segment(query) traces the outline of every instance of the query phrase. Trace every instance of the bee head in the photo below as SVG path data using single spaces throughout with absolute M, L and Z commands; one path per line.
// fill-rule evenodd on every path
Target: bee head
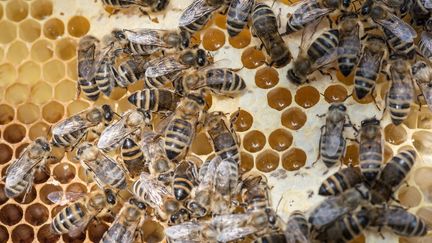
M 105 104 L 102 106 L 103 114 L 103 118 L 107 121 L 112 121 L 114 114 L 113 110 L 112 109 L 109 104 Z
M 329 110 L 338 110 L 344 112 L 346 112 L 347 108 L 346 107 L 343 103 L 334 103 L 330 105 Z
M 190 44 L 190 36 L 188 32 L 181 30 L 180 33 L 180 39 L 181 47 L 184 49 L 188 48 Z
M 427 67 L 426 63 L 422 61 L 419 61 L 413 65 L 412 68 L 412 73 L 414 76 Z
M 126 36 L 124 33 L 124 31 L 120 29 L 113 29 L 111 33 L 114 38 L 120 41 L 121 40 L 126 40 L 127 37 Z
M 168 214 L 172 214 L 176 212 L 179 208 L 179 203 L 175 200 L 169 199 L 165 201 L 163 207 L 164 205 L 164 208 Z
M 375 118 L 367 119 L 366 119 L 361 122 L 361 126 L 363 127 L 372 126 L 378 126 L 380 125 L 380 121 L 374 117 Z
M 116 197 L 112 190 L 110 189 L 105 189 L 104 191 L 106 198 L 106 202 L 111 205 L 115 205 L 116 203 Z
M 201 49 L 198 49 L 196 55 L 196 62 L 200 68 L 207 65 L 210 59 L 209 56 L 210 58 L 209 54 L 205 53 L 207 52 Z

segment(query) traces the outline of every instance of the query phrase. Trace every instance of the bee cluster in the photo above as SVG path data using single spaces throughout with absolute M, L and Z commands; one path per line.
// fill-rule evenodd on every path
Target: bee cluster
M 205 95 L 211 94 L 228 98 L 240 95 L 247 89 L 245 80 L 233 69 L 212 67 L 215 62 L 211 53 L 193 45 L 193 35 L 202 29 L 215 12 L 225 12 L 227 17 L 227 32 L 232 38 L 238 35 L 249 23 L 252 33 L 259 39 L 269 58 L 267 65 L 280 69 L 290 64 L 286 74 L 287 80 L 297 85 L 310 82 L 315 71 L 325 74 L 335 66 L 344 77 L 354 76 L 354 95 L 360 100 L 373 93 L 379 75 L 384 71 L 391 82 L 383 115 L 388 108 L 393 125 L 399 125 L 407 118 L 416 93 L 415 80 L 427 104 L 432 107 L 431 80 L 432 37 L 430 15 L 432 3 L 417 1 L 363 1 L 359 9 L 349 0 L 303 0 L 288 19 L 285 33 L 279 33 L 278 18 L 271 6 L 255 0 L 196 0 L 183 11 L 177 29 L 166 30 L 145 28 L 137 29 L 115 29 L 100 39 L 90 35 L 83 36 L 78 45 L 78 91 L 94 102 L 104 95 L 108 97 L 116 87 L 126 88 L 143 79 L 145 88 L 129 95 L 128 100 L 135 108 L 118 115 L 109 104 L 94 106 L 59 122 L 52 127 L 50 141 L 42 137 L 37 138 L 6 171 L 5 193 L 10 199 L 29 193 L 37 170 L 44 170 L 47 160 L 55 159 L 51 152 L 53 146 L 74 152 L 81 166 L 99 188 L 87 194 L 52 192 L 47 196 L 51 201 L 66 206 L 52 219 L 51 230 L 57 234 L 79 235 L 92 220 L 109 216 L 114 220 L 102 237 L 101 242 L 132 242 L 142 236 L 142 225 L 146 219 L 153 218 L 166 223 L 165 236 L 169 242 L 228 242 L 246 239 L 264 242 L 348 242 L 368 229 L 379 231 L 385 227 L 399 236 L 410 237 L 425 236 L 428 230 L 426 222 L 397 204 L 393 194 L 405 180 L 418 157 L 413 149 L 402 150 L 383 166 L 384 148 L 380 119 L 364 118 L 359 129 L 351 122 L 344 103 L 332 103 L 328 109 L 319 142 L 319 155 L 327 168 L 338 166 L 346 149 L 345 127 L 353 130 L 360 148 L 359 167 L 348 166 L 328 177 L 317 191 L 326 199 L 308 211 L 293 211 L 286 222 L 279 217 L 275 206 L 270 203 L 270 188 L 265 175 L 256 173 L 242 174 L 239 168 L 241 151 L 238 135 L 233 128 L 237 113 L 230 117 L 222 111 L 209 111 Z M 143 13 L 161 11 L 167 7 L 168 0 L 141 1 L 103 0 L 103 4 L 120 9 L 139 6 Z M 203 161 L 189 152 L 194 136 L 202 129 L 210 140 L 214 154 Z M 293 58 L 283 36 L 302 31 L 300 51 L 297 57 Z M 330 28 L 313 39 L 317 29 L 326 16 L 330 22 Z M 416 43 L 417 31 L 403 20 L 409 18 L 422 32 L 420 40 Z M 333 28 L 333 17 L 338 27 Z

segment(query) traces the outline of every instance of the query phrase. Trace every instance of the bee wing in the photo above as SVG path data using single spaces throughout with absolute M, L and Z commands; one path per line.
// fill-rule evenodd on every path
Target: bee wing
M 214 178 L 214 183 L 215 191 L 216 191 L 223 195 L 229 195 L 234 191 L 237 186 L 238 182 L 238 167 L 236 161 L 230 158 L 222 160 L 217 168 Z
M 337 48 L 335 48 L 329 53 L 328 53 L 315 61 L 313 65 L 313 70 L 317 70 L 325 67 L 331 64 L 336 61 L 337 57 Z
M 423 6 L 427 9 L 431 10 L 432 8 L 432 0 L 423 0 L 422 3 L 423 1 Z
M 155 46 L 168 47 L 168 46 L 162 39 L 163 32 L 165 32 L 164 30 L 148 29 L 143 28 L 141 29 L 124 30 L 126 37 L 129 41 L 143 45 Z
M 307 243 L 309 242 L 308 237 L 304 235 L 300 228 L 300 227 L 297 222 L 293 220 L 289 220 L 286 225 L 284 232 L 286 239 L 287 243 Z
M 202 230 L 203 226 L 203 225 L 195 221 L 188 221 L 190 222 L 185 222 L 180 224 L 168 227 L 165 230 L 165 235 L 169 238 L 174 240 L 187 241 L 197 239 L 201 238 L 200 237 L 200 231 Z
M 426 51 L 432 52 L 432 34 L 425 31 L 423 31 L 421 35 L 421 40 L 420 40 L 424 48 L 420 48 L 418 49 L 422 52 L 423 49 L 428 50 Z M 421 53 L 426 57 L 429 55 L 426 53 Z
M 206 5 L 206 0 L 196 0 L 193 2 L 185 9 L 180 17 L 179 22 L 179 27 L 183 27 L 195 22 L 196 21 L 202 17 L 207 15 L 215 11 L 221 7 L 219 6 L 211 6 L 207 4 Z
M 348 209 L 345 207 L 334 206 L 339 204 L 335 202 L 333 202 L 338 200 L 338 198 L 334 197 L 330 198 L 329 198 L 317 207 L 312 213 L 310 218 L 309 219 L 312 224 L 316 227 L 318 228 L 334 221 L 335 219 L 348 212 Z
M 234 9 L 234 16 L 232 17 L 228 15 L 228 18 L 232 18 L 232 19 L 241 21 L 245 21 L 249 18 L 249 14 L 244 14 L 246 13 L 250 13 L 253 6 L 255 2 L 255 0 L 232 0 L 229 9 Z
M 199 172 L 199 177 L 200 185 L 212 185 L 214 176 L 215 176 L 216 170 L 218 166 L 221 161 L 221 159 L 219 156 L 215 156 L 213 159 L 207 162 L 207 161 L 204 163 L 208 163 L 208 164 L 204 170 L 201 169 Z
M 210 224 L 214 226 L 215 227 L 221 226 L 224 228 L 234 227 L 236 226 L 238 227 L 247 223 L 247 222 L 251 215 L 244 213 L 240 214 L 230 214 L 220 215 L 216 216 L 211 219 Z
M 52 129 L 52 134 L 57 135 L 66 134 L 86 128 L 88 128 L 89 124 L 83 117 L 85 115 L 81 115 L 87 111 L 83 111 L 73 116 L 54 125 Z
M 133 130 L 126 126 L 126 121 L 131 111 L 129 111 L 124 114 L 123 114 L 121 119 L 105 128 L 101 135 L 100 136 L 97 145 L 98 148 L 104 150 L 117 143 L 134 131 L 135 130 Z
M 141 188 L 144 190 L 144 194 L 149 203 L 159 206 L 163 205 L 163 201 L 164 197 L 169 195 L 169 193 L 165 186 L 161 184 L 156 180 L 150 177 L 150 175 L 146 173 L 142 173 L 140 177 L 140 180 L 142 180 L 144 186 Z
M 161 57 L 154 59 L 148 63 L 147 70 L 146 68 L 145 75 L 147 77 L 154 78 L 170 74 L 174 74 L 176 72 L 189 68 L 189 66 L 181 64 L 175 57 L 171 56 L 167 56 L 165 57 Z
M 77 192 L 66 192 L 66 193 L 62 191 L 56 191 L 48 194 L 47 197 L 51 202 L 58 204 L 61 206 L 66 205 L 67 203 L 75 201 L 85 195 L 85 193 Z
M 118 242 L 133 242 L 133 241 L 137 227 L 139 222 L 134 223 L 130 223 L 126 225 L 121 222 L 120 219 L 122 217 L 122 213 L 120 210 L 120 214 L 119 214 L 106 232 L 105 234 L 109 235 L 111 240 L 114 240 Z
M 377 20 L 377 23 L 397 37 L 404 42 L 413 42 L 417 35 L 416 31 L 409 25 L 405 22 L 395 15 L 390 13 L 391 12 L 387 12 L 388 16 L 388 18 L 381 19 Z
M 8 168 L 6 172 L 6 179 L 5 183 L 9 185 L 14 185 L 18 183 L 19 181 L 24 180 L 31 170 L 45 158 L 41 157 L 40 159 L 31 159 L 28 155 L 29 147 L 32 145 L 29 145 L 21 154 L 19 158 L 13 162 L 12 163 Z
M 217 241 L 220 242 L 227 242 L 239 239 L 247 236 L 252 234 L 256 232 L 258 230 L 254 227 L 250 226 L 245 226 L 247 227 L 241 227 L 227 228 L 223 230 L 217 236 Z
M 316 5 L 316 0 L 312 0 L 314 1 L 306 1 L 301 4 L 300 7 L 295 10 L 290 19 L 291 24 L 295 26 L 302 26 L 310 23 L 328 14 L 333 11 L 333 9 L 325 8 L 317 8 L 315 7 L 311 9 L 312 4 Z

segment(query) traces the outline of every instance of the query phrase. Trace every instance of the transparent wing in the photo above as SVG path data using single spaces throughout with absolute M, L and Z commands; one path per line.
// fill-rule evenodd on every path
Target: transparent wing
M 332 222 L 333 221 L 340 216 L 348 212 L 348 209 L 345 207 L 338 207 L 336 203 L 333 201 L 338 199 L 333 197 L 328 199 L 317 207 L 311 214 L 311 215 L 310 219 L 312 224 L 316 227 L 320 227 Z
M 247 223 L 248 219 L 250 219 L 250 214 L 242 213 L 244 214 L 230 214 L 220 215 L 216 216 L 211 219 L 210 224 L 214 227 L 220 227 L 225 228 L 234 227 L 238 227 Z
M 147 77 L 154 78 L 167 75 L 170 74 L 189 68 L 189 66 L 181 64 L 176 58 L 172 56 L 167 56 L 169 57 L 162 57 L 154 59 L 150 61 L 146 70 L 145 75 Z
M 318 26 L 320 22 L 320 19 L 317 19 L 312 22 L 304 28 L 301 38 L 299 55 L 303 55 L 309 49 L 312 42 L 313 42 L 313 38 L 317 30 Z
M 325 8 L 319 8 L 315 7 L 316 5 L 316 0 L 312 0 L 314 1 L 307 1 L 300 5 L 300 7 L 295 10 L 290 19 L 291 24 L 295 26 L 302 26 L 312 22 L 328 14 L 333 11 L 333 9 Z
M 142 190 L 144 191 L 145 201 L 151 204 L 155 205 L 159 207 L 163 204 L 163 200 L 167 195 L 168 197 L 169 193 L 166 187 L 158 181 L 150 177 L 150 174 L 145 173 L 141 173 L 140 179 L 142 182 Z
M 21 156 L 11 164 L 8 168 L 6 172 L 6 185 L 14 185 L 25 179 L 26 176 L 30 173 L 32 169 L 44 159 L 44 157 L 42 157 L 35 159 L 30 158 L 28 153 L 31 145 L 29 145 L 21 154 Z
M 192 3 L 185 9 L 180 17 L 179 23 L 179 27 L 187 26 L 188 25 L 195 22 L 196 21 L 202 17 L 207 15 L 217 10 L 220 6 L 210 6 L 206 4 L 206 0 L 196 0 Z
M 237 20 L 244 21 L 248 19 L 249 15 L 244 13 L 250 13 L 251 10 L 255 2 L 255 0 L 233 0 L 230 5 L 230 9 L 234 9 L 234 14 L 235 12 L 233 19 Z M 232 17 L 228 15 L 228 19 Z
M 331 64 L 337 60 L 337 48 L 334 48 L 333 50 L 315 61 L 313 65 L 313 70 L 317 70 L 322 68 Z
M 134 130 L 126 126 L 126 121 L 129 115 L 132 111 L 129 111 L 122 115 L 122 118 L 115 123 L 110 125 L 105 129 L 104 130 L 99 138 L 97 145 L 98 148 L 101 149 L 105 150 L 118 143 L 127 136 L 134 131 Z
M 381 25 L 381 26 L 389 31 L 394 35 L 400 39 L 405 42 L 413 42 L 417 35 L 416 31 L 408 24 L 395 15 L 394 15 L 389 12 L 387 12 L 388 16 L 388 18 L 382 19 L 377 20 L 377 23 Z
M 169 238 L 175 240 L 185 241 L 186 240 L 194 240 L 199 239 L 200 235 L 200 231 L 201 231 L 203 226 L 199 223 L 195 221 L 191 221 L 180 224 L 168 227 L 165 230 L 165 235 Z
M 329 136 L 328 135 L 326 142 L 327 143 L 326 148 L 327 148 L 326 153 L 328 156 L 332 156 L 336 155 L 342 142 L 344 138 L 337 134 L 333 134 Z
M 85 229 L 92 218 L 88 215 L 87 215 L 78 222 L 74 225 L 70 226 L 70 228 L 68 232 L 68 235 L 74 238 L 79 236 Z
M 427 51 L 432 52 L 432 34 L 425 31 L 423 31 L 421 35 L 421 40 L 420 40 L 423 46 Z M 421 53 L 426 57 L 428 57 L 430 55 L 427 53 Z M 423 48 L 419 48 L 419 49 L 421 52 Z
M 223 195 L 231 195 L 234 191 L 237 186 L 238 178 L 238 167 L 236 162 L 232 159 L 224 159 L 219 165 L 217 168 L 215 175 L 215 179 L 214 183 L 215 191 L 216 191 Z
M 222 159 L 218 156 L 215 156 L 209 163 L 206 171 L 203 174 L 200 170 L 199 177 L 200 181 L 199 188 L 208 187 L 210 187 L 211 188 L 213 184 L 216 171 L 217 167 L 219 164 L 221 160 Z
M 81 129 L 88 128 L 90 124 L 89 125 L 88 121 L 83 118 L 84 117 L 83 113 L 87 111 L 83 111 L 67 119 L 56 124 L 52 129 L 52 134 L 57 135 L 68 134 Z
M 218 242 L 227 242 L 243 238 L 256 232 L 257 231 L 255 227 L 250 226 L 246 226 L 246 227 L 233 228 L 229 228 L 225 229 L 221 232 L 218 234 L 217 239 Z
M 66 192 L 66 193 L 62 191 L 56 191 L 48 194 L 47 197 L 51 202 L 58 204 L 61 206 L 68 204 L 70 202 L 76 201 L 78 199 L 86 195 L 85 193 L 75 192 Z
M 162 40 L 163 32 L 167 32 L 165 30 L 147 29 L 135 29 L 129 30 L 125 29 L 124 32 L 126 36 L 126 37 L 129 41 L 143 45 L 156 46 L 164 47 L 168 47 L 168 45 Z

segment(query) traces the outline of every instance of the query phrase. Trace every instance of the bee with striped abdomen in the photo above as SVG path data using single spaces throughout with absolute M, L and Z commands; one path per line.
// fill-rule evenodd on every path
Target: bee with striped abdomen
M 129 102 L 134 105 L 138 108 L 145 110 L 143 111 L 162 113 L 169 113 L 174 111 L 178 104 L 180 100 L 181 96 L 175 92 L 167 89 L 160 89 L 146 88 L 131 94 L 128 98 Z
M 141 148 L 143 152 L 145 158 L 149 160 L 145 163 L 149 164 L 149 168 L 151 175 L 161 181 L 165 182 L 169 182 L 170 178 L 165 178 L 170 176 L 170 172 L 174 169 L 174 165 L 166 156 L 164 145 L 164 139 L 158 134 L 152 131 L 145 131 L 141 137 Z
M 358 15 L 352 12 L 348 12 L 341 15 L 339 19 L 339 27 L 338 25 L 339 33 L 339 44 L 337 49 L 338 61 L 338 66 L 341 73 L 346 77 L 350 75 L 352 71 L 357 65 L 359 58 L 361 49 L 361 45 L 359 33 L 360 26 L 358 20 Z
M 248 20 L 255 2 L 255 0 L 232 0 L 227 13 L 227 31 L 230 37 L 234 37 L 238 35 L 248 23 Z
M 383 161 L 384 147 L 384 139 L 380 125 L 380 121 L 375 118 L 371 118 L 362 121 L 361 123 L 359 147 L 359 163 L 361 172 L 365 179 L 368 183 L 372 183 L 377 177 L 380 172 L 380 168 Z
M 139 80 L 144 79 L 144 74 L 146 70 L 145 65 L 147 62 L 147 58 L 140 56 L 130 56 L 121 60 L 117 66 L 110 65 L 110 71 L 112 76 L 115 81 L 115 84 L 120 87 L 125 88 L 135 83 Z
M 93 36 L 87 35 L 80 39 L 77 50 L 78 70 L 78 91 L 82 91 L 88 99 L 94 101 L 98 99 L 100 92 L 98 87 L 94 78 L 96 58 L 98 54 L 99 50 L 99 40 Z
M 223 1 L 218 1 L 220 0 L 213 1 L 209 4 L 209 0 L 194 0 L 182 13 L 180 17 L 178 27 L 183 31 L 187 32 L 191 35 L 200 30 L 205 26 L 212 16 L 214 12 L 223 8 L 226 7 Z
M 319 189 L 319 195 L 329 196 L 332 195 L 337 195 L 343 192 L 348 189 L 353 187 L 357 184 L 362 182 L 363 179 L 361 174 L 358 169 L 350 166 L 350 167 L 345 168 L 338 171 L 329 177 L 324 180 Z
M 37 170 L 45 169 L 45 165 L 51 151 L 51 147 L 49 143 L 46 138 L 42 137 L 38 137 L 23 151 L 21 153 L 17 159 L 11 163 L 9 167 L 6 170 L 4 193 L 9 198 L 15 198 L 19 196 L 23 193 L 25 193 L 24 198 L 25 200 L 25 195 L 30 191 L 33 183 L 34 175 Z
M 173 194 L 177 201 L 182 201 L 189 197 L 194 186 L 196 187 L 198 174 L 196 165 L 193 161 L 186 159 L 181 162 L 176 168 L 174 172 L 174 178 L 172 188 L 173 186 Z
M 126 138 L 123 142 L 121 149 L 121 153 L 123 161 L 131 177 L 135 177 L 139 176 L 142 172 L 149 172 L 148 165 L 140 146 L 131 138 Z
M 286 242 L 293 242 L 304 243 L 309 242 L 310 235 L 309 230 L 309 225 L 307 219 L 305 215 L 302 211 L 296 210 L 290 214 L 290 215 L 284 231 L 286 240 Z
M 413 65 L 411 70 L 412 72 L 413 77 L 417 84 L 430 110 L 432 111 L 432 82 L 431 84 L 432 78 L 432 70 L 431 66 L 427 64 L 428 63 L 421 61 L 419 61 Z
M 237 161 L 229 157 L 221 161 L 217 167 L 215 174 L 214 181 L 214 192 L 213 199 L 212 212 L 217 215 L 231 213 L 231 203 L 238 191 L 239 169 L 239 165 Z
M 418 43 L 418 47 L 421 54 L 425 58 L 429 60 L 432 60 L 432 30 L 431 32 L 423 31 L 421 35 L 421 37 Z M 431 22 L 431 29 L 432 27 L 432 20 Z
M 260 39 L 267 53 L 271 59 L 271 64 L 278 68 L 285 66 L 292 60 L 291 54 L 286 44 L 282 38 L 278 30 L 277 18 L 272 9 L 267 5 L 263 3 L 256 3 L 253 8 L 251 18 L 252 16 L 252 25 L 251 30 L 254 35 Z
M 124 8 L 128 8 L 132 6 L 137 6 L 142 7 L 149 8 L 154 12 L 161 11 L 165 9 L 169 3 L 169 0 L 102 0 L 103 5 L 121 9 Z

